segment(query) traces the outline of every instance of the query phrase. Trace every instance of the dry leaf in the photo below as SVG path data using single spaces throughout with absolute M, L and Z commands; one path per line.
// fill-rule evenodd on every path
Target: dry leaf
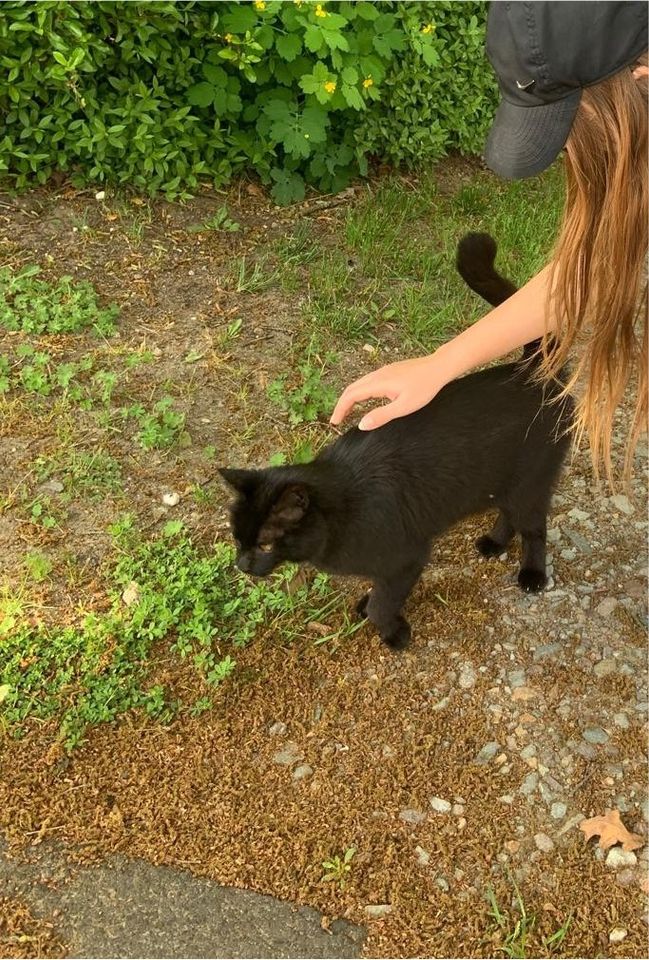
M 324 637 L 331 633 L 331 627 L 316 621 L 310 621 L 306 626 L 307 631 L 314 633 Z
M 128 606 L 130 606 L 138 602 L 140 597 L 140 589 L 138 584 L 134 581 L 131 581 L 123 592 L 122 597 L 123 602 Z
M 618 810 L 607 810 L 605 816 L 598 816 L 584 820 L 579 824 L 579 828 L 583 831 L 587 840 L 599 834 L 599 846 L 606 850 L 618 843 L 622 843 L 623 850 L 630 852 L 643 846 L 645 842 L 644 838 L 627 830 L 622 821 Z

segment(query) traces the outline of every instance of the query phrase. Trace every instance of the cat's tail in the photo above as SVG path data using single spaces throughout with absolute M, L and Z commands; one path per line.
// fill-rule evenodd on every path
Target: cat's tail
M 460 240 L 457 248 L 456 265 L 458 272 L 470 288 L 493 306 L 497 306 L 514 294 L 518 289 L 511 281 L 499 274 L 495 267 L 497 248 L 496 241 L 487 233 L 469 233 Z M 523 352 L 524 359 L 538 358 L 541 341 L 535 340 L 525 345 Z

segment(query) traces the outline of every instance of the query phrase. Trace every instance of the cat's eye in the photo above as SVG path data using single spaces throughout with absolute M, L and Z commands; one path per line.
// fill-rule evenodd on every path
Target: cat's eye
M 258 549 L 263 553 L 268 553 L 272 552 L 273 548 L 273 545 L 269 543 L 258 544 Z

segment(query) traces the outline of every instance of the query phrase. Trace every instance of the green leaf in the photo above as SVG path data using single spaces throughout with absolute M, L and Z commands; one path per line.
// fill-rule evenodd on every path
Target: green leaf
M 345 51 L 349 51 L 349 44 L 347 39 L 343 34 L 338 31 L 323 30 L 323 38 L 330 50 L 335 50 L 337 49 Z
M 287 205 L 293 202 L 298 202 L 304 199 L 305 191 L 304 179 L 298 174 L 294 172 L 273 168 L 270 172 L 271 177 L 275 182 L 271 192 L 272 197 L 281 205 Z
M 225 70 L 220 66 L 207 62 L 203 64 L 202 71 L 205 78 L 211 84 L 218 87 L 225 87 L 228 83 L 228 76 Z
M 362 110 L 366 108 L 365 103 L 357 87 L 344 83 L 342 86 L 342 95 L 349 106 L 357 110 Z
M 317 53 L 323 45 L 323 31 L 317 25 L 309 24 L 305 30 L 304 41 L 306 48 L 313 53 Z
M 242 3 L 237 5 L 234 9 L 231 7 L 228 13 L 223 16 L 222 23 L 222 33 L 242 34 L 253 29 L 258 21 L 257 13 L 253 7 L 252 3 Z
M 292 62 L 301 53 L 302 47 L 302 39 L 296 34 L 278 35 L 275 44 L 276 48 L 281 57 L 288 62 Z
M 186 94 L 188 102 L 193 105 L 201 107 L 208 107 L 214 100 L 215 89 L 210 83 L 202 82 L 188 88 Z
M 329 117 L 328 112 L 314 105 L 305 108 L 302 115 L 302 126 L 304 131 L 309 137 L 312 142 L 317 143 L 325 142 L 327 137 L 326 131 L 329 124 Z
M 352 67 L 345 67 L 342 71 L 341 76 L 344 83 L 353 85 L 358 82 L 358 74 L 356 70 Z

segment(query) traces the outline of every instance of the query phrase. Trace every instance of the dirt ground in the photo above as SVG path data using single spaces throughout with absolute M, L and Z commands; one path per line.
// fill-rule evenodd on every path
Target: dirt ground
M 586 455 L 578 452 L 561 482 L 550 523 L 551 588 L 539 597 L 524 597 L 515 587 L 516 553 L 486 563 L 472 548 L 487 519 L 472 519 L 442 538 L 409 606 L 415 641 L 405 654 L 394 655 L 365 627 L 333 649 L 262 632 L 238 657 L 238 669 L 219 690 L 213 710 L 166 727 L 130 713 L 115 725 L 100 726 L 69 756 L 54 748 L 52 725 L 34 722 L 22 740 L 3 738 L 0 785 L 0 825 L 17 861 L 35 845 L 54 841 L 70 867 L 119 854 L 315 908 L 331 921 L 341 917 L 368 929 L 363 949 L 367 957 L 519 956 L 646 957 L 647 847 L 616 863 L 583 839 L 578 821 L 615 807 L 630 829 L 647 836 L 646 513 L 646 446 L 640 447 L 632 494 L 612 496 L 594 483 Z M 119 337 L 104 346 L 108 357 L 146 345 L 158 362 L 130 371 L 125 402 L 171 380 L 188 419 L 192 445 L 166 456 L 141 452 L 123 434 L 102 434 L 102 443 L 124 467 L 123 488 L 98 502 L 74 501 L 63 533 L 37 534 L 15 508 L 0 514 L 1 570 L 17 590 L 16 570 L 26 548 L 45 544 L 62 567 L 73 556 L 76 575 L 33 588 L 45 620 L 73 619 L 79 606 L 102 605 L 97 576 L 108 544 L 106 526 L 126 503 L 151 530 L 173 514 L 160 501 L 162 491 L 209 485 L 213 498 L 207 507 L 184 496 L 178 509 L 191 531 L 204 542 L 226 535 L 225 495 L 201 452 L 210 443 L 227 463 L 263 463 L 286 437 L 287 421 L 269 409 L 265 387 L 286 369 L 291 350 L 305 333 L 298 318 L 305 287 L 236 292 L 230 274 L 235 257 L 255 258 L 307 219 L 322 247 L 337 243 L 345 210 L 360 199 L 356 192 L 279 211 L 252 185 L 241 184 L 224 199 L 242 230 L 232 234 L 187 232 L 224 202 L 209 193 L 184 206 L 124 204 L 127 213 L 62 187 L 1 200 L 0 250 L 5 263 L 37 262 L 52 274 L 91 279 L 103 299 L 120 303 Z M 62 418 L 29 418 L 20 403 L 6 402 L 0 433 L 0 466 L 6 489 L 30 483 L 31 463 L 60 443 Z M 29 930 L 40 956 L 66 955 L 52 921 L 30 915 L 28 903 L 0 899 L 1 931 Z M 339 358 L 336 387 L 402 351 L 398 330 L 388 322 L 375 332 L 382 346 L 372 353 L 356 342 Z M 344 884 L 324 879 L 322 862 L 355 848 Z M 82 411 L 72 426 L 80 443 L 96 442 L 96 423 Z M 161 668 L 170 687 L 192 688 L 192 677 L 171 661 Z M 439 174 L 449 192 L 474 173 L 470 167 Z M 522 901 L 532 922 L 524 946 L 515 935 Z M 224 345 L 222 333 L 235 318 L 242 318 L 242 334 Z M 74 354 L 68 338 L 49 338 L 49 349 Z M 621 413 L 615 450 L 620 454 L 627 409 Z M 201 360 L 182 365 L 190 351 Z

